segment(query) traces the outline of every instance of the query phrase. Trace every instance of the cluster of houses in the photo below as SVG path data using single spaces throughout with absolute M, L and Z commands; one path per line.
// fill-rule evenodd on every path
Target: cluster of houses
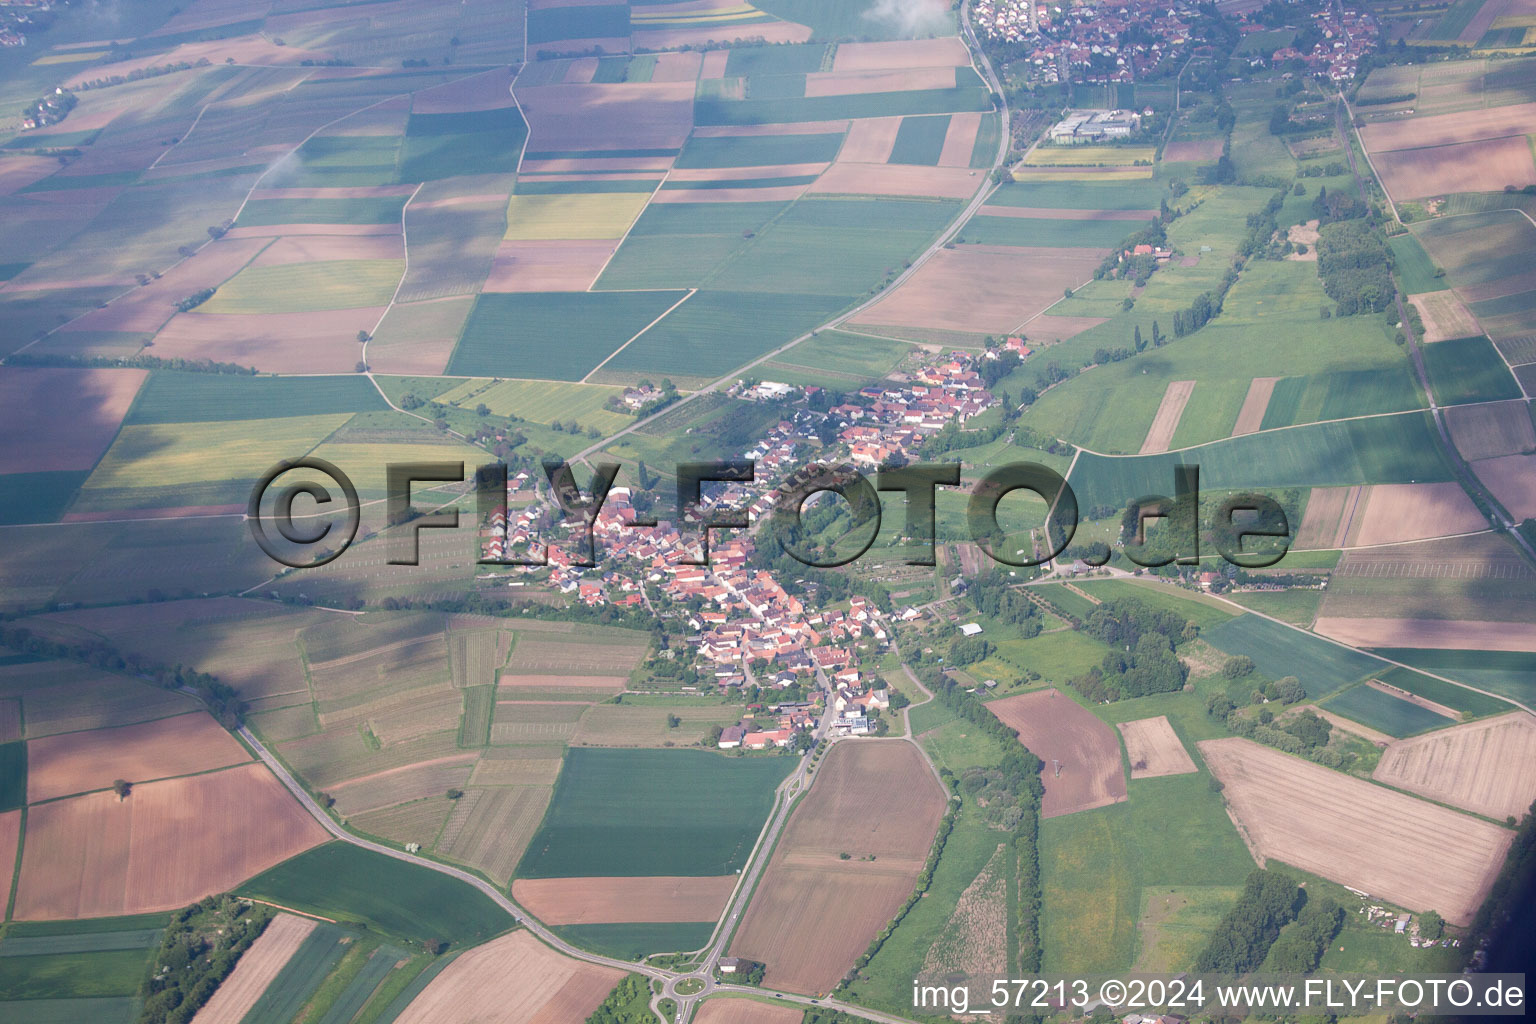
M 592 523 L 597 565 L 579 565 L 581 552 L 544 535 L 551 513 L 540 501 L 515 509 L 534 494 L 537 482 L 521 472 L 509 480 L 509 513 L 494 513 L 484 525 L 483 550 L 492 559 L 530 558 L 549 541 L 546 566 L 520 566 L 520 573 L 547 573 L 547 585 L 589 606 L 650 607 L 651 595 L 662 594 L 689 608 L 689 645 L 698 666 L 709 671 L 720 688 L 751 686 L 784 689 L 804 681 L 809 692 L 827 691 L 840 713 L 835 727 L 851 734 L 871 731 L 868 708 L 889 706 L 881 691 L 867 689 L 856 662 L 855 646 L 862 642 L 887 643 L 890 625 L 871 600 L 853 595 L 845 608 L 808 608 L 767 573 L 749 566 L 755 543 L 749 532 L 711 532 L 708 565 L 689 564 L 701 558 L 700 531 L 665 521 L 639 527 L 631 489 L 615 485 Z M 826 412 L 812 412 L 804 400 L 816 391 L 772 383 L 737 386 L 732 392 L 745 399 L 786 401 L 786 415 L 741 454 L 756 464 L 752 484 L 729 484 L 706 494 L 701 515 L 713 508 L 746 509 L 753 523 L 770 513 L 778 488 L 811 461 L 875 467 L 895 458 L 912 459 L 925 439 L 951 423 L 963 423 L 997 404 L 977 370 L 978 360 L 1009 351 L 1025 358 L 1032 353 L 1023 338 L 1009 338 L 999 350 L 982 355 L 958 354 L 939 358 L 882 384 L 868 387 Z M 781 745 L 781 729 L 753 729 L 751 743 Z
M 1326 74 L 1333 82 L 1350 81 L 1355 77 L 1360 61 L 1375 48 L 1380 32 L 1379 23 L 1369 11 L 1331 5 L 1311 13 L 1309 19 L 1322 38 L 1305 51 L 1288 46 L 1277 49 L 1270 56 L 1271 66 L 1300 59 L 1313 74 Z M 1264 26 L 1246 24 L 1241 27 L 1247 32 L 1264 30 Z
M 1024 60 L 1010 65 L 1015 72 L 1022 70 L 1030 81 L 1045 84 L 1064 81 L 1131 82 L 1144 78 L 1166 61 L 1181 57 L 1196 41 L 1189 32 L 1197 14 L 1194 5 L 1181 0 L 1126 0 L 1118 4 L 1038 3 L 1034 0 L 978 0 L 972 9 L 975 27 L 983 36 L 1001 42 L 1027 45 L 1030 49 Z

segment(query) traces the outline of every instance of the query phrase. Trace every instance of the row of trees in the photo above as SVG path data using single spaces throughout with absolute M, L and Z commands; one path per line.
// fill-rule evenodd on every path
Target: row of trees
M 1195 963 L 1196 972 L 1205 973 L 1243 974 L 1259 967 L 1285 926 L 1295 919 L 1306 895 L 1289 875 L 1257 868 L 1247 878 L 1242 895 L 1213 931 Z
M 39 636 L 24 627 L 0 625 L 0 647 L 39 658 L 75 661 L 101 669 L 137 677 L 168 690 L 192 690 L 200 697 L 223 727 L 232 731 L 240 726 L 245 707 L 236 691 L 213 675 L 178 665 L 172 667 L 136 653 L 124 653 L 102 641 L 66 643 Z
M 6 358 L 7 365 L 106 368 L 126 368 L 234 375 L 257 375 L 257 368 L 206 359 L 191 360 L 180 358 L 164 359 L 150 355 L 138 355 L 123 357 L 92 356 L 37 352 L 14 353 Z

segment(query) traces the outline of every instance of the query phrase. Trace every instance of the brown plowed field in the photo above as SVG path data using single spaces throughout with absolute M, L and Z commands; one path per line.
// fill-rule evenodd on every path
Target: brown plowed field
M 1098 250 L 1029 248 L 966 245 L 937 251 L 914 275 L 867 310 L 853 318 L 852 322 L 874 325 L 939 328 L 985 334 L 1008 333 L 1060 300 L 1064 288 L 1077 286 L 1091 277 L 1102 257 Z
M 205 713 L 199 712 L 132 725 L 44 737 L 28 742 L 27 802 L 32 803 L 110 787 L 117 778 L 138 782 L 194 773 L 241 763 L 251 758 L 243 746 Z
M 659 53 L 651 77 L 651 82 L 694 82 L 699 77 L 704 55 L 696 51 Z
M 348 816 L 439 795 L 451 788 L 461 788 L 468 783 L 477 754 L 468 754 L 438 759 L 431 763 L 416 764 L 333 785 L 327 790 L 335 799 L 338 812 Z
M 956 82 L 954 67 L 928 67 L 905 69 L 815 72 L 807 73 L 805 95 L 809 97 L 935 89 L 954 89 Z
M 1451 290 L 1411 296 L 1409 301 L 1418 309 L 1424 325 L 1423 342 L 1430 343 L 1453 339 L 1471 337 L 1483 333 L 1472 313 Z
M 375 371 L 387 373 L 437 375 L 445 369 L 473 301 L 473 296 L 455 296 L 446 298 L 395 304 L 374 333 L 374 338 L 368 347 L 369 362 Z
M 969 167 L 982 117 L 981 112 L 961 112 L 952 115 L 938 162 L 941 167 Z
M 397 1024 L 463 1024 L 467 1021 L 494 1021 L 498 1024 L 566 1024 L 588 1018 L 624 976 L 623 971 L 566 958 L 542 944 L 527 931 L 519 930 L 467 951 L 452 962 L 398 1015 Z
M 235 226 L 225 234 L 224 239 L 303 235 L 341 235 L 356 236 L 401 234 L 401 224 L 340 224 L 318 223 L 291 223 L 282 225 Z
M 833 67 L 834 71 L 848 71 L 966 66 L 971 63 L 969 52 L 958 37 L 950 36 L 933 39 L 840 44 L 837 49 Z M 937 9 L 946 9 L 946 5 L 930 0 Z
M 1168 144 L 1163 151 L 1162 160 L 1172 162 L 1190 162 L 1213 161 L 1221 156 L 1223 145 L 1223 138 L 1217 137 L 1209 139 L 1174 142 Z
M 1536 434 L 1526 402 L 1519 400 L 1481 405 L 1453 406 L 1443 411 L 1451 437 L 1462 457 L 1470 461 L 1536 452 Z
M 743 998 L 713 998 L 701 1004 L 694 1018 L 695 1024 L 799 1024 L 803 1017 L 803 1011 L 785 1006 L 775 1006 Z
M 1169 382 L 1140 450 L 1139 454 L 1153 454 L 1167 451 L 1184 409 L 1192 395 L 1196 382 L 1191 380 Z
M 155 354 L 161 358 L 211 359 L 274 372 L 299 373 L 353 373 L 360 351 L 354 337 L 359 329 L 371 329 L 384 311 L 384 306 L 319 312 L 244 314 L 207 314 L 189 313 L 176 315 L 155 338 Z
M 688 82 L 540 86 L 518 90 L 518 101 L 531 128 L 527 148 L 532 152 L 582 150 L 681 148 L 692 125 L 694 86 Z
M 1519 454 L 1478 461 L 1472 466 L 1476 475 L 1517 520 L 1536 517 L 1536 455 Z
M 1404 618 L 1360 618 L 1319 616 L 1312 627 L 1318 633 L 1355 647 L 1412 647 L 1459 650 L 1467 649 L 1536 652 L 1536 626 L 1528 623 Z
M 1362 140 L 1373 155 L 1379 152 L 1448 145 L 1482 139 L 1501 138 L 1525 133 L 1536 120 L 1536 103 L 1518 104 L 1366 125 L 1360 129 Z M 1469 183 L 1457 191 L 1472 190 Z
M 529 292 L 584 291 L 591 285 L 615 250 L 614 241 L 534 241 L 503 241 L 496 251 L 491 270 L 483 288 L 487 292 Z
M 1115 803 L 1126 799 L 1127 787 L 1121 763 L 1120 747 L 1113 729 L 1087 709 L 1053 689 L 993 701 L 987 706 L 999 719 L 1019 732 L 1020 742 L 1045 763 L 1041 778 L 1045 787 L 1041 813 L 1048 818 Z M 1054 762 L 1060 762 L 1061 773 L 1056 775 Z
M 964 168 L 882 164 L 859 164 L 840 161 L 832 165 L 808 190 L 814 193 L 897 196 L 912 196 L 969 199 L 987 180 Z
M 1304 550 L 1340 548 L 1344 543 L 1349 521 L 1345 513 L 1352 514 L 1359 497 L 1360 487 L 1319 487 L 1311 490 L 1301 524 L 1296 534 L 1295 547 Z
M 1514 833 L 1468 816 L 1323 767 L 1243 738 L 1204 741 L 1197 745 L 1211 770 L 1223 784 L 1229 811 L 1256 856 L 1275 859 L 1414 910 L 1436 909 L 1451 923 L 1466 924 L 1485 895 L 1504 858 Z
M 621 691 L 628 680 L 624 676 L 522 674 L 503 672 L 499 675 L 499 684 L 508 691 L 501 695 L 505 698 L 515 696 L 515 691 L 520 688 L 551 689 L 570 689 L 583 692 Z
M 512 896 L 547 925 L 603 923 L 697 922 L 718 920 L 736 884 L 737 875 L 710 877 L 592 877 L 520 879 L 513 883 Z
M 600 59 L 596 57 L 584 57 L 571 60 L 566 67 L 562 81 L 567 84 L 586 84 L 591 83 L 600 65 Z
M 667 176 L 668 183 L 729 181 L 747 179 L 808 176 L 820 174 L 828 168 L 828 162 L 798 164 L 755 166 L 735 168 L 675 168 Z
M 666 171 L 675 158 L 666 156 L 646 157 L 573 157 L 523 160 L 522 172 L 527 174 L 600 172 L 611 171 Z
M 250 764 L 202 775 L 137 785 L 123 802 L 108 790 L 31 807 L 14 912 L 17 919 L 53 919 L 125 915 L 174 909 L 232 886 L 330 838 L 262 764 Z
M 1257 377 L 1252 379 L 1250 386 L 1232 431 L 1232 437 L 1259 431 L 1276 383 L 1281 377 Z
M 17 848 L 20 836 L 22 811 L 17 809 L 8 812 L 0 813 L 0 883 L 7 885 L 7 892 L 13 879 Z
M 1449 482 L 1434 484 L 1378 484 L 1369 487 L 1348 541 L 1351 546 L 1365 546 L 1397 543 L 1488 529 L 1489 524 L 1458 483 Z
M 8 156 L 0 160 L 0 195 L 8 195 L 58 171 L 60 166 L 56 158 L 37 156 Z
M 1131 767 L 1131 778 L 1135 779 L 1193 773 L 1198 770 L 1166 716 L 1157 717 L 1117 724 L 1124 740 Z
M 703 55 L 700 73 L 699 77 L 703 79 L 719 79 L 724 77 L 730 54 L 729 50 L 710 50 Z
M 417 189 L 412 185 L 380 185 L 372 186 L 298 187 L 255 189 L 248 197 L 253 200 L 266 199 L 317 199 L 409 196 Z
M 16 698 L 0 699 L 0 743 L 6 743 L 13 742 L 22 738 L 22 730 L 20 710 L 21 706 L 20 700 Z
M 841 160 L 856 163 L 884 164 L 891 155 L 901 122 L 902 117 L 883 117 L 855 120 L 850 127 L 839 155 Z
M 919 749 L 903 740 L 860 740 L 837 742 L 827 756 L 808 796 L 793 813 L 730 947 L 731 954 L 766 964 L 765 986 L 810 994 L 829 992 L 913 890 L 947 800 Z M 835 928 L 807 927 L 811 910 L 822 920 L 838 922 Z
M 316 926 L 316 920 L 282 912 L 276 916 L 238 961 L 233 971 L 218 987 L 211 998 L 193 1017 L 192 1024 L 239 1024 Z
M 1536 797 L 1536 719 L 1522 711 L 1478 722 L 1470 723 L 1391 743 L 1381 756 L 1374 779 L 1497 819 L 1525 814 Z
M 147 374 L 145 370 L 0 367 L 0 434 L 9 440 L 0 449 L 0 474 L 91 469 L 110 444 Z
M 1500 191 L 1507 186 L 1521 187 L 1536 183 L 1536 167 L 1526 135 L 1386 152 L 1372 152 L 1372 162 L 1392 197 L 1398 201 L 1464 191 Z M 1423 123 L 1424 118 L 1409 123 Z

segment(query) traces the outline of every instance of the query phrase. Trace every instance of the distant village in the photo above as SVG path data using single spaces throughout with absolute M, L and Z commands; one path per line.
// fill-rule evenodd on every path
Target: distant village
M 890 708 L 894 697 L 879 678 L 860 665 L 859 646 L 878 651 L 889 646 L 893 623 L 873 602 L 859 594 L 815 608 L 785 590 L 770 572 L 749 565 L 756 546 L 751 529 L 712 537 L 707 567 L 683 561 L 700 555 L 695 530 L 686 534 L 670 521 L 636 529 L 635 493 L 628 487 L 613 487 L 593 524 L 598 566 L 584 568 L 548 527 L 550 508 L 536 498 L 539 483 L 523 472 L 509 480 L 509 513 L 494 512 L 481 528 L 488 558 L 525 558 L 548 541 L 548 566 L 519 566 L 514 574 L 539 574 L 547 585 L 589 607 L 654 608 L 663 594 L 680 613 L 689 633 L 684 647 L 661 650 L 659 657 L 691 663 L 699 682 L 683 689 L 781 695 L 777 702 L 749 705 L 740 723 L 722 730 L 716 742 L 721 749 L 765 750 L 810 745 L 804 738 L 823 720 L 830 735 L 863 735 L 881 732 L 880 712 Z M 778 491 L 805 463 L 840 464 L 867 470 L 916 460 L 923 442 L 950 424 L 960 425 L 998 405 L 977 370 L 981 360 L 1025 359 L 1034 353 L 1023 338 L 1014 337 L 981 355 L 958 353 L 930 359 L 819 412 L 808 407 L 821 390 L 769 381 L 739 381 L 728 394 L 739 401 L 780 403 L 785 416 L 738 455 L 756 463 L 753 484 L 729 484 L 705 498 L 704 509 L 746 507 L 754 526 L 770 513 Z

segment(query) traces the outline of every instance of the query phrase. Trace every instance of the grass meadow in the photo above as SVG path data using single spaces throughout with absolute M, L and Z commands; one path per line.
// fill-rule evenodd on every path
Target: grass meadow
M 1242 654 L 1251 657 L 1260 673 L 1273 680 L 1290 675 L 1300 678 L 1312 699 L 1322 698 L 1387 667 L 1380 659 L 1253 615 L 1243 615 L 1203 632 L 1204 639 L 1229 654 Z
M 386 306 L 392 298 L 404 272 L 404 262 L 392 260 L 340 260 L 255 267 L 248 267 L 218 289 L 214 296 L 197 308 L 202 314 L 234 314 L 312 312 L 339 309 Z
M 477 298 L 446 371 L 454 375 L 578 381 L 682 298 L 685 292 L 641 292 L 603 293 L 539 293 L 483 294 Z
M 1400 738 L 1455 724 L 1452 720 L 1426 708 L 1363 684 L 1349 688 L 1328 699 L 1323 706 L 1330 710 L 1392 736 Z

